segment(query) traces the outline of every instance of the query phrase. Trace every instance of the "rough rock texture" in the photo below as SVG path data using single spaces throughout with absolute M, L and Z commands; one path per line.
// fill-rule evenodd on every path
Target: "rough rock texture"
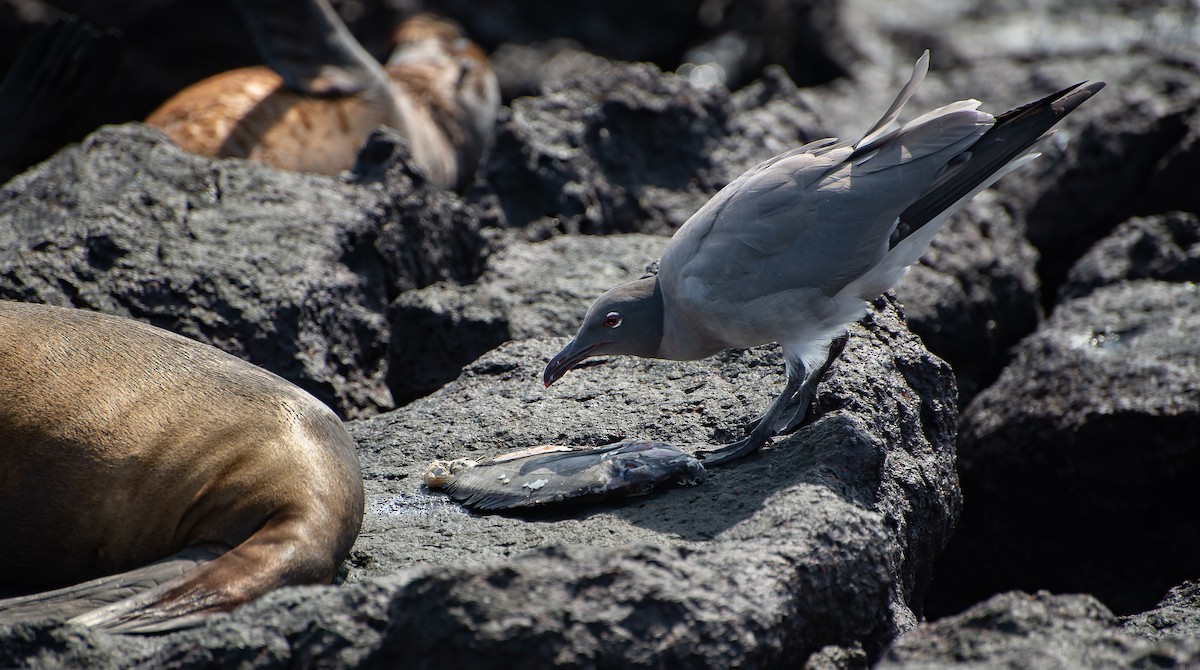
M 471 515 L 419 484 L 423 468 L 434 457 L 487 455 L 544 442 L 594 446 L 637 434 L 693 447 L 733 439 L 783 381 L 781 356 L 775 348 L 731 352 L 703 362 L 683 363 L 621 359 L 577 369 L 547 393 L 537 381 L 541 367 L 563 342 L 559 338 L 511 342 L 479 359 L 449 386 L 400 410 L 348 424 L 360 447 L 369 502 L 362 532 L 351 557 L 347 586 L 284 589 L 200 629 L 149 640 L 129 640 L 47 623 L 0 628 L 0 665 L 24 663 L 51 647 L 55 658 L 175 667 L 209 663 L 266 667 L 279 663 L 422 667 L 506 667 L 558 663 L 605 667 L 631 663 L 681 667 L 790 667 L 827 646 L 878 651 L 893 635 L 914 625 L 933 559 L 949 535 L 959 505 L 952 444 L 956 413 L 951 372 L 908 332 L 894 304 L 883 299 L 858 328 L 821 394 L 815 421 L 759 456 L 711 473 L 707 484 L 617 504 L 522 518 Z
M 1172 638 L 1189 638 L 1193 640 L 1200 640 L 1200 582 L 1185 583 L 1172 589 L 1162 601 L 1154 609 L 1135 615 L 1124 618 L 1122 625 L 1124 630 L 1137 636 L 1153 640 Z
M 1040 281 L 1034 271 L 1038 254 L 1022 235 L 1013 215 L 992 190 L 978 196 L 946 224 L 919 263 L 912 267 L 895 292 L 903 303 L 910 327 L 921 337 L 927 347 L 952 365 L 958 382 L 960 408 L 998 376 L 1010 347 L 1036 327 L 1042 317 L 1039 302 Z
M 812 114 L 796 102 L 794 84 L 778 69 L 766 80 L 732 96 L 720 89 L 696 87 L 681 77 L 664 73 L 650 65 L 600 62 L 588 72 L 568 79 L 539 97 L 517 99 L 499 123 L 495 148 L 481 171 L 499 199 L 509 225 L 533 227 L 548 232 L 653 232 L 670 234 L 716 191 L 754 163 L 819 136 Z
M 1047 142 L 1046 158 L 1001 186 L 1000 191 L 1023 210 L 1029 238 L 1043 255 L 1039 270 L 1047 290 L 1055 291 L 1068 270 L 1085 250 L 1131 216 L 1161 214 L 1176 210 L 1200 211 L 1200 199 L 1194 186 L 1195 160 L 1179 152 L 1196 151 L 1183 143 L 1200 128 L 1200 119 L 1194 111 L 1200 103 L 1200 58 L 1165 59 L 1144 55 L 1119 58 L 1086 59 L 1045 69 L 1044 78 L 1067 85 L 1084 78 L 1109 80 L 1110 84 L 1091 109 L 1068 125 L 1070 134 L 1063 134 L 1063 142 Z
M 1125 618 L 1120 629 L 1094 599 L 1024 595 L 982 605 L 1005 614 L 920 627 L 914 637 L 988 665 L 1197 663 L 1181 637 L 1195 636 L 1194 586 L 1181 586 L 1156 609 L 1143 613 L 1169 586 L 1195 578 L 1195 503 L 1182 488 L 1196 480 L 1196 388 L 1194 250 L 1200 116 L 1200 8 L 1193 1 L 1059 0 L 1024 2 L 838 0 L 556 4 L 537 0 L 484 4 L 459 0 L 358 0 L 334 2 L 368 49 L 382 57 L 394 19 L 425 7 L 449 12 L 493 54 L 507 94 L 536 96 L 512 101 L 468 205 L 424 192 L 393 136 L 373 141 L 351 184 L 273 175 L 224 179 L 224 197 L 269 185 L 266 209 L 304 202 L 303 229 L 278 224 L 287 245 L 308 250 L 278 262 L 302 270 L 303 282 L 243 271 L 227 282 L 254 314 L 253 295 L 299 301 L 326 325 L 359 320 L 364 330 L 307 329 L 302 348 L 321 364 L 318 393 L 356 373 L 401 403 L 459 381 L 399 412 L 353 426 L 363 443 L 374 506 L 344 589 L 287 589 L 201 631 L 154 639 L 108 637 L 73 628 L 32 624 L 0 631 L 6 658 L 56 665 L 334 664 L 453 664 L 455 657 L 602 665 L 756 665 L 862 668 L 875 658 L 888 633 L 908 627 L 921 596 L 928 554 L 949 532 L 948 482 L 914 475 L 872 497 L 870 481 L 896 481 L 876 438 L 810 448 L 811 457 L 785 457 L 786 442 L 764 457 L 718 473 L 703 487 L 552 518 L 472 517 L 418 491 L 419 463 L 454 450 L 488 453 L 541 440 L 602 442 L 636 431 L 697 442 L 732 439 L 765 404 L 780 371 L 770 352 L 736 353 L 696 366 L 626 361 L 576 370 L 547 396 L 537 386 L 538 365 L 558 344 L 534 338 L 568 334 L 593 295 L 639 272 L 666 237 L 559 235 L 580 231 L 669 233 L 721 186 L 761 159 L 820 135 L 856 136 L 884 111 L 922 48 L 932 48 L 932 70 L 909 112 L 972 96 L 997 113 L 1085 79 L 1104 79 L 1110 87 L 1066 119 L 1037 162 L 1006 178 L 950 224 L 898 292 L 916 332 L 956 369 L 968 410 L 963 519 L 949 553 L 939 559 L 927 613 L 954 613 L 1001 589 L 1085 588 Z M 205 75 L 258 60 L 230 6 L 173 1 L 56 0 L 54 5 L 123 31 L 127 55 L 112 88 L 46 148 L 46 155 L 103 123 L 141 119 L 165 96 Z M 123 237 L 59 236 L 68 258 L 11 246 L 23 233 L 0 226 L 0 258 L 34 258 L 20 273 L 65 262 L 97 280 L 77 283 L 80 294 L 93 295 L 143 251 Z M 846 414 L 840 398 L 892 393 L 877 374 L 859 380 L 852 357 L 823 389 L 824 416 L 794 439 L 807 441 L 860 420 L 874 432 L 876 414 Z M 41 0 L 0 1 L 0 71 L 23 40 L 28 26 L 58 12 Z M 231 165 L 184 161 L 189 220 L 224 219 L 206 206 L 212 174 L 230 174 Z M 128 197 L 94 218 L 97 232 L 174 209 Z M 225 279 L 193 279 L 192 265 L 174 265 L 190 295 L 174 307 L 208 301 Z M 3 193 L 26 204 L 87 187 L 63 180 Z M 508 232 L 459 239 L 438 223 L 458 215 Z M 252 252 L 204 248 L 221 278 Z M 888 396 L 904 418 L 916 397 L 945 399 L 938 388 Z M 130 228 L 133 238 L 177 249 L 152 226 Z M 837 577 L 885 574 L 902 576 L 888 587 Z M 561 397 L 580 414 L 551 415 L 547 397 Z M 1013 353 L 1010 348 L 1036 327 L 1042 310 L 1052 322 Z M 668 399 L 645 381 L 652 372 L 669 384 Z M 395 542 L 388 533 L 411 527 L 414 539 Z M 655 391 L 649 409 L 629 393 Z M 912 500 L 909 516 L 890 505 Z M 609 57 L 655 61 L 630 66 Z
M 1174 282 L 1200 282 L 1200 216 L 1187 212 L 1172 212 L 1163 215 L 1133 218 L 1123 223 L 1109 236 L 1092 247 L 1072 268 L 1060 293 L 1063 300 L 1081 296 L 1097 288 L 1130 279 L 1158 279 Z
M 578 74 L 539 97 L 517 100 L 498 132 L 498 145 L 483 168 L 510 225 L 523 225 L 533 237 L 559 232 L 607 233 L 634 230 L 668 235 L 720 188 L 758 161 L 831 132 L 815 120 L 809 105 L 841 95 L 835 91 L 800 93 L 780 69 L 770 69 L 763 80 L 730 96 L 717 89 L 703 89 L 646 65 L 629 66 L 600 63 L 586 73 Z M 1040 283 L 1033 272 L 1037 254 L 1023 236 L 1011 204 L 988 194 L 977 199 L 939 235 L 933 249 L 899 289 L 915 328 L 934 352 L 950 361 L 958 374 L 964 403 L 997 375 L 1007 349 L 1038 325 Z M 854 125 L 839 124 L 842 137 L 860 136 L 891 102 L 881 98 L 861 106 Z M 885 90 L 892 96 L 899 83 Z M 906 77 L 910 63 L 898 72 Z
M 1002 180 L 995 188 L 1005 206 L 1011 210 L 1041 254 L 1038 271 L 1051 297 L 1076 259 L 1121 222 L 1133 216 L 1200 209 L 1194 182 L 1200 102 L 1200 60 L 1194 46 L 1197 8 L 1187 2 L 1167 2 L 1133 8 L 1117 4 L 1076 3 L 1063 1 L 1032 6 L 1027 3 L 905 3 L 902 11 L 879 12 L 873 2 L 853 3 L 843 12 L 867 34 L 879 34 L 881 39 L 859 41 L 873 55 L 855 68 L 854 77 L 801 93 L 805 103 L 839 135 L 864 126 L 889 102 L 922 48 L 931 48 L 932 71 L 910 104 L 924 109 L 966 97 L 980 99 L 984 110 L 999 113 L 1084 80 L 1107 80 L 1109 87 L 1061 123 L 1054 138 L 1039 145 L 1044 157 Z
M 507 339 L 573 335 L 592 300 L 611 287 L 641 277 L 669 240 L 664 236 L 633 234 L 594 236 L 556 236 L 542 242 L 528 242 L 511 233 L 493 241 L 495 250 L 477 280 L 467 287 L 445 282 L 402 294 L 392 303 L 390 320 L 396 327 L 389 368 L 400 376 L 390 384 L 398 404 L 426 394 L 458 376 L 461 367 Z M 913 268 L 897 290 L 911 328 L 922 337 L 925 345 L 952 364 L 959 386 L 961 407 L 981 388 L 996 377 L 1009 346 L 1036 327 L 1040 317 L 1037 279 L 1033 272 L 1036 254 L 991 193 L 984 194 L 940 234 L 922 262 Z
M 673 0 L 650 3 L 626 0 L 580 5 L 534 0 L 483 4 L 466 0 L 334 0 L 333 4 L 359 41 L 376 58 L 384 59 L 389 54 L 391 31 L 403 18 L 425 9 L 458 20 L 471 38 L 489 52 L 501 52 L 495 67 L 507 100 L 517 95 L 537 94 L 543 81 L 554 81 L 558 68 L 541 69 L 536 57 L 503 57 L 516 48 L 549 55 L 568 48 L 592 60 L 648 61 L 670 71 L 685 62 L 701 60 L 720 50 L 721 38 L 736 45 L 732 55 L 723 57 L 722 77 L 732 87 L 739 87 L 759 77 L 767 64 L 782 64 L 792 79 L 810 86 L 842 76 L 858 57 L 854 36 L 840 19 L 839 1 L 756 0 L 731 3 Z M 176 0 L 132 3 L 107 0 L 8 0 L 0 4 L 0 76 L 6 69 L 34 28 L 64 14 L 77 15 L 102 27 L 120 32 L 127 56 L 105 95 L 83 112 L 80 120 L 56 136 L 46 138 L 42 156 L 48 156 L 66 141 L 77 140 L 102 124 L 141 120 L 170 95 L 203 78 L 222 71 L 262 62 L 231 3 L 214 5 Z
M 498 249 L 488 258 L 484 271 L 473 284 L 465 286 L 447 281 L 401 294 L 390 306 L 390 320 L 396 327 L 389 366 L 396 378 L 391 387 L 399 404 L 433 392 L 458 376 L 464 366 L 509 339 L 573 335 L 591 301 L 610 287 L 642 277 L 648 265 L 654 261 L 668 238 L 641 234 L 598 236 L 557 236 L 543 242 L 529 243 L 510 233 L 494 241 Z
M 1195 285 L 1140 280 L 1099 288 L 1089 295 L 1060 305 L 1047 324 L 1020 345 L 1006 371 L 965 410 L 960 435 L 959 468 L 967 496 L 962 525 L 942 562 L 938 592 L 941 611 L 954 611 L 989 593 L 1011 588 L 1089 592 L 1099 597 L 1115 611 L 1131 614 L 1154 603 L 1171 586 L 1194 576 L 1200 545 L 1200 517 L 1187 511 L 1195 509 L 1195 483 L 1200 475 L 1200 360 L 1194 334 L 1200 327 L 1200 294 Z
M 346 416 L 360 416 L 392 407 L 386 356 L 391 334 L 385 307 L 398 292 L 450 277 L 468 280 L 475 274 L 483 245 L 478 214 L 450 195 L 432 192 L 393 155 L 398 146 L 393 133 L 379 133 L 368 146 L 352 184 L 339 179 L 277 171 L 242 160 L 212 161 L 181 152 L 155 129 L 130 125 L 104 129 L 0 189 L 0 297 L 86 308 L 136 318 L 219 347 L 292 380 Z
M 900 638 L 884 655 L 877 668 L 884 670 L 976 667 L 1021 669 L 1150 668 L 1193 667 L 1200 662 L 1200 638 L 1195 637 L 1195 629 L 1149 639 L 1127 624 L 1122 627 L 1112 613 L 1093 597 L 1086 595 L 1053 595 L 1045 591 L 1035 593 L 1011 592 L 997 595 L 959 615 L 922 625 Z M 1192 617 L 1197 610 L 1192 602 Z

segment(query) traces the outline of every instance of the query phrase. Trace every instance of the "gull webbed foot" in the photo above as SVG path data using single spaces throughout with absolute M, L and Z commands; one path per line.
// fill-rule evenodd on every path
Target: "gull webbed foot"
M 695 455 L 702 460 L 705 466 L 721 465 L 744 457 L 760 451 L 770 437 L 759 436 L 756 430 L 744 438 L 736 442 L 710 450 L 698 450 Z

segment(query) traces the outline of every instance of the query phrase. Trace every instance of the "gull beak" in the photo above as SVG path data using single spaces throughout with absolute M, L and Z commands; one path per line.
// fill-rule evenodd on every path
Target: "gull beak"
M 607 343 L 603 341 L 583 347 L 578 347 L 577 340 L 573 340 L 549 361 L 544 370 L 543 377 L 543 383 L 546 388 L 562 377 L 569 370 L 593 354 L 598 348 Z

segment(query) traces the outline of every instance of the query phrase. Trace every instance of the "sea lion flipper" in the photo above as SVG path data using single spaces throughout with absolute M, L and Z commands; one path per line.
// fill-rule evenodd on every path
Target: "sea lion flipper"
M 220 556 L 224 552 L 216 547 L 190 547 L 160 561 L 129 571 L 96 579 L 51 591 L 0 600 L 0 623 L 47 618 L 68 618 L 77 617 L 128 600 L 169 582 Z
M 0 182 L 11 176 L 7 172 L 37 158 L 36 149 L 44 134 L 54 132 L 71 121 L 81 108 L 85 108 L 110 82 L 117 68 L 121 53 L 121 43 L 117 37 L 80 20 L 64 19 L 49 25 L 28 41 L 0 85 L 0 165 Z
M 165 583 L 121 601 L 101 607 L 72 618 L 70 622 L 118 633 L 149 634 L 166 632 L 199 625 L 210 614 L 229 611 L 274 589 L 290 583 L 330 582 L 336 571 L 338 562 L 319 546 L 297 544 L 295 538 L 311 536 L 317 532 L 314 519 L 304 515 L 291 516 L 282 513 L 269 521 L 242 544 Z M 345 544 L 347 552 L 357 532 L 357 523 Z M 279 547 L 290 544 L 291 551 L 281 552 Z M 336 524 L 337 534 L 342 535 L 341 524 Z
M 257 47 L 267 64 L 283 78 L 286 87 L 298 93 L 317 96 L 349 95 L 369 90 L 388 92 L 388 78 L 381 65 L 362 48 L 326 0 L 237 0 L 235 4 L 249 27 Z

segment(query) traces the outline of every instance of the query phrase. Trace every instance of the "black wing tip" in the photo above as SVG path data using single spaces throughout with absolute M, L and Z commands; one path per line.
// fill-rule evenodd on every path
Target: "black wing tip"
M 1061 115 L 1066 115 L 1093 96 L 1106 86 L 1106 82 L 1102 81 L 1082 82 L 1067 89 L 1051 103 L 1051 109 Z
M 923 195 L 900 215 L 900 223 L 893 240 L 889 240 L 889 248 L 893 248 L 901 241 L 926 224 L 976 186 L 1026 151 L 1068 114 L 1093 96 L 1107 84 L 1103 81 L 1089 82 L 1084 81 L 995 117 L 994 125 L 971 147 L 970 157 L 957 178 L 939 185 Z
M 996 116 L 996 126 L 1002 126 L 1019 118 L 1023 118 L 1032 115 L 1044 115 L 1047 109 L 1052 113 L 1054 120 L 1061 119 L 1089 99 L 1106 86 L 1106 82 L 1102 81 L 1091 82 L 1085 81 L 1073 85 L 1039 99 Z

